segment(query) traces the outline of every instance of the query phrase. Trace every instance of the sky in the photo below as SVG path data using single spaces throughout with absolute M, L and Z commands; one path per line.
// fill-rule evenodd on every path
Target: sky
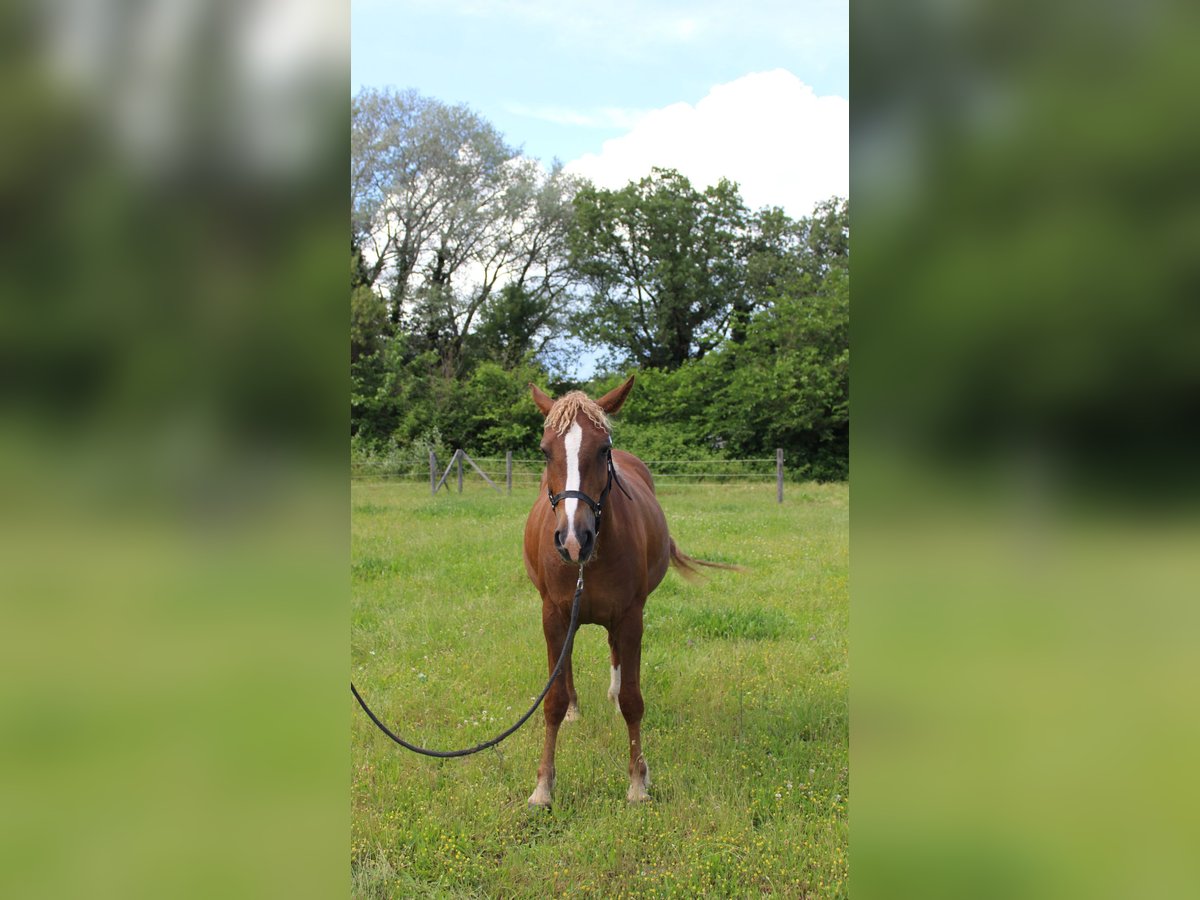
M 848 0 L 686 0 L 557 0 L 351 0 L 351 88 L 409 88 L 447 103 L 463 103 L 495 125 L 512 145 L 548 165 L 554 158 L 603 187 L 618 187 L 649 174 L 651 166 L 675 167 L 700 188 L 724 176 L 737 182 L 748 207 L 782 206 L 793 218 L 809 214 L 817 201 L 848 194 Z

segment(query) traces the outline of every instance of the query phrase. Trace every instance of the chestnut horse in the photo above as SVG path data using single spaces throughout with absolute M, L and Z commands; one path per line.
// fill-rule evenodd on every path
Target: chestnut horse
M 644 463 L 630 453 L 613 449 L 608 416 L 620 410 L 634 382 L 633 377 L 595 401 L 575 390 L 554 401 L 531 383 L 532 399 L 546 418 L 541 448 L 546 460 L 539 495 L 528 517 L 524 535 L 524 567 L 542 597 L 542 621 L 551 673 L 566 642 L 579 567 L 586 564 L 586 577 L 580 602 L 579 623 L 605 626 L 611 653 L 609 699 L 616 704 L 627 725 L 629 738 L 629 802 L 648 800 L 649 772 L 642 746 L 640 725 L 644 709 L 639 677 L 644 603 L 672 563 L 684 574 L 695 574 L 694 564 L 726 568 L 737 568 L 693 559 L 679 552 L 669 533 L 664 514 L 656 498 L 653 478 Z M 544 700 L 545 740 L 535 789 L 528 801 L 532 807 L 550 807 L 555 777 L 555 746 L 561 722 L 578 717 L 578 702 L 570 655 Z

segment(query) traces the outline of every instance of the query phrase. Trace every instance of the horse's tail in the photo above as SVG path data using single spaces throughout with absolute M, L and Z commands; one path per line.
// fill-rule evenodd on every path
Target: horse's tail
M 700 566 L 744 572 L 744 566 L 714 562 L 691 557 L 681 552 L 672 537 L 670 543 L 670 562 L 679 572 L 685 578 L 690 581 L 698 579 L 702 574 L 696 567 Z

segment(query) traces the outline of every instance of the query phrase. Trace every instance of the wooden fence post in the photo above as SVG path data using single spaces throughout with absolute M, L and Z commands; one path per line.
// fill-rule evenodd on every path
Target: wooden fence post
M 431 494 L 436 496 L 437 486 L 437 475 L 436 471 L 437 467 L 436 452 L 431 450 L 429 455 L 430 469 L 430 474 Z
M 463 475 L 462 450 L 460 449 L 456 451 L 457 469 L 458 492 L 461 494 L 463 490 Z
M 454 468 L 458 458 L 459 451 L 456 450 L 453 455 L 447 467 L 441 476 L 434 489 L 435 496 L 437 492 L 446 481 L 450 473 Z
M 511 496 L 512 490 L 512 453 L 510 449 L 509 451 L 506 451 L 506 474 L 507 494 Z
M 490 486 L 498 492 L 496 493 L 502 493 L 497 485 L 493 481 L 465 451 L 458 451 L 460 460 L 465 459 L 485 481 Z
M 777 498 L 777 502 L 782 504 L 783 500 L 784 478 L 784 471 L 783 464 L 784 456 L 782 448 L 777 448 L 776 452 Z

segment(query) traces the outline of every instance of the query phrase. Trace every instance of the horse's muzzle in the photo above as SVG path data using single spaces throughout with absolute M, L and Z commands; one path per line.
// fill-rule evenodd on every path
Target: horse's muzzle
M 589 559 L 593 551 L 595 543 L 595 536 L 594 529 L 590 528 L 583 529 L 581 533 L 575 536 L 570 535 L 564 540 L 564 529 L 554 530 L 554 545 L 561 558 L 566 562 L 575 563 L 583 563 Z

